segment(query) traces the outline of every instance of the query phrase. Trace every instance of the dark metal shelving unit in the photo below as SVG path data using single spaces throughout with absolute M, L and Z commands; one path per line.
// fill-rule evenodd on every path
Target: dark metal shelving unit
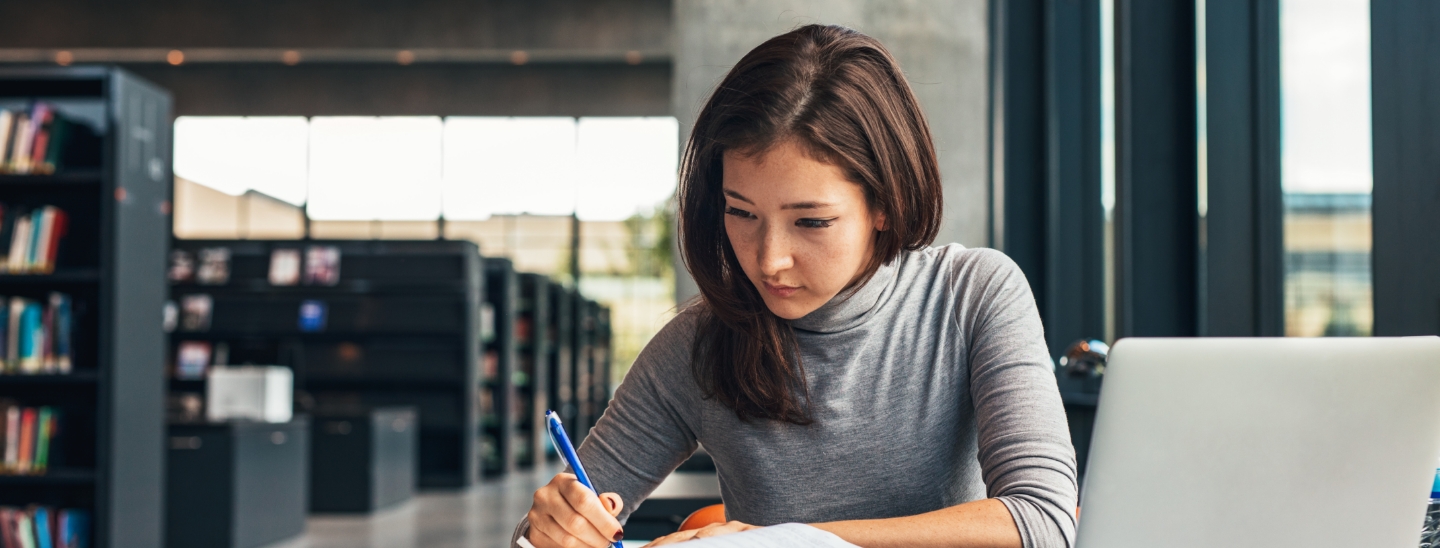
M 171 94 L 117 67 L 0 67 L 0 105 L 20 109 L 37 100 L 49 101 L 67 118 L 95 129 L 99 148 L 99 166 L 62 166 L 54 175 L 0 175 L 0 201 L 8 205 L 56 205 L 70 214 L 70 228 L 60 244 L 55 273 L 43 275 L 0 275 L 0 295 L 38 298 L 53 290 L 70 294 L 75 302 L 74 371 L 68 375 L 0 376 L 0 396 L 27 405 L 51 405 L 60 409 L 62 424 L 56 440 L 56 459 L 44 474 L 0 476 L 0 505 L 35 504 L 93 511 L 93 547 L 160 546 L 162 537 L 164 341 L 159 313 L 165 298 L 164 267 L 168 243 L 171 190 Z
M 479 373 L 484 275 L 477 245 L 466 241 L 266 240 L 178 240 L 175 247 L 193 252 L 203 248 L 227 247 L 231 252 L 230 277 L 224 284 L 173 283 L 170 290 L 176 302 L 191 294 L 210 295 L 214 302 L 210 330 L 171 333 L 171 359 L 180 341 L 226 342 L 230 362 L 290 366 L 295 374 L 297 410 L 316 414 L 363 412 L 370 408 L 400 405 L 418 409 L 418 483 L 421 488 L 463 488 L 478 481 Z M 334 286 L 272 286 L 267 279 L 272 249 L 302 249 L 313 244 L 340 247 L 340 282 Z M 298 324 L 300 304 L 311 299 L 327 303 L 327 324 L 318 331 L 302 331 Z M 170 381 L 173 392 L 203 392 L 204 381 Z

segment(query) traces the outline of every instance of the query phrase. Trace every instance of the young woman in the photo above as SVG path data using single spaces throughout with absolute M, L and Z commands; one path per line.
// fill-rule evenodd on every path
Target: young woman
M 532 509 L 517 531 L 539 548 L 605 545 L 622 537 L 621 520 L 702 443 L 716 464 L 729 523 L 661 538 L 662 544 L 788 522 L 808 523 L 860 546 L 1063 547 L 1073 543 L 1077 492 L 1075 458 L 1034 301 L 1021 271 L 999 251 L 929 246 L 942 219 L 940 174 L 926 120 L 897 63 L 875 39 L 842 27 L 811 25 L 774 38 L 748 53 L 726 76 L 700 113 L 684 154 L 679 193 L 679 229 L 684 260 L 702 295 L 666 326 L 644 349 L 578 452 L 601 496 L 597 497 L 564 473 L 536 492 Z

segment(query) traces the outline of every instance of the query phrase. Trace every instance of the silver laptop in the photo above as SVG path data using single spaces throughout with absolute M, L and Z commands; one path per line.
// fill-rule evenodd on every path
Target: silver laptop
M 1081 504 L 1077 544 L 1078 548 L 1173 547 L 1416 548 L 1430 489 L 1440 455 L 1440 337 L 1287 339 L 1127 339 L 1118 342 L 1111 352 L 1095 424 Z

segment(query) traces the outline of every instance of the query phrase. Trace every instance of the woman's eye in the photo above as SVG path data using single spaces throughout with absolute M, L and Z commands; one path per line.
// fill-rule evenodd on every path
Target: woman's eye
M 831 218 L 829 219 L 803 219 L 797 220 L 796 225 L 805 228 L 823 228 L 830 227 L 835 218 Z
M 727 206 L 725 210 L 725 214 L 747 219 L 753 217 L 750 213 L 744 210 L 739 209 L 732 207 Z

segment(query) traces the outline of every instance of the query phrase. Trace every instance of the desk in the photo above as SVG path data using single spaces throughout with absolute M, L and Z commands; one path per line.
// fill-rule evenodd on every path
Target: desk
M 671 474 L 631 515 L 624 528 L 628 538 L 639 539 L 653 539 L 676 531 L 685 518 L 694 511 L 709 505 L 721 503 L 719 483 L 715 472 L 676 472 Z

